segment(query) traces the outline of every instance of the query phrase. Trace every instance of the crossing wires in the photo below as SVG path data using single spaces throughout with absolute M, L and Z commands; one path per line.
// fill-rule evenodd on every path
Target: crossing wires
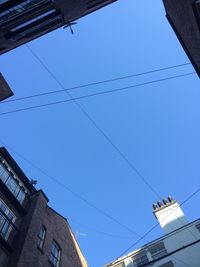
M 150 183 L 140 172 L 126 156 L 121 150 L 112 140 L 106 133 L 96 122 L 92 117 L 82 106 L 77 100 L 73 98 L 69 91 L 66 91 L 64 85 L 59 81 L 55 75 L 41 59 L 33 50 L 27 43 L 26 46 L 30 52 L 37 60 L 49 74 L 66 93 L 69 97 L 74 103 L 77 107 L 91 123 L 98 131 L 107 141 L 120 156 L 126 163 L 129 167 L 133 173 L 137 175 L 155 196 L 161 199 L 160 195 L 157 191 Z
M 181 74 L 179 75 L 171 76 L 164 78 L 150 81 L 143 83 L 136 84 L 125 87 L 117 88 L 118 89 L 113 89 L 101 92 L 98 92 L 81 96 L 77 97 L 69 98 L 71 99 L 57 101 L 51 102 L 44 104 L 36 105 L 23 108 L 16 109 L 8 111 L 2 112 L 1 111 L 0 116 L 2 116 L 15 113 L 41 108 L 48 107 L 73 101 L 78 100 L 82 100 L 88 98 L 112 93 L 126 90 L 147 85 L 154 84 L 161 82 L 175 79 L 188 76 L 195 74 L 195 72 L 191 72 L 189 73 Z M 35 95 L 23 97 L 15 99 L 2 102 L 0 104 L 5 104 L 22 100 L 29 99 L 50 94 L 52 94 L 52 92 L 48 93 L 38 94 Z M 69 90 L 70 89 L 67 89 L 63 90 L 59 90 L 59 92 L 65 92 Z
M 138 77 L 159 72 L 168 70 L 175 69 L 186 66 L 191 65 L 191 63 L 182 63 L 184 64 L 179 64 L 171 66 L 156 69 L 147 71 L 145 72 L 137 73 L 129 75 L 117 77 L 110 79 L 103 80 L 95 82 L 89 83 L 63 89 L 50 91 L 33 95 L 21 97 L 19 98 L 10 99 L 2 102 L 0 104 L 5 104 L 7 103 L 30 99 L 38 97 L 61 93 L 66 91 L 70 91 L 80 89 L 96 86 L 94 85 L 100 85 L 109 83 L 117 81 L 124 80 L 135 77 Z M 155 83 L 164 81 L 172 79 L 175 79 L 193 74 L 195 74 L 195 72 L 190 72 L 192 73 L 189 73 L 178 75 L 173 76 L 161 79 L 158 79 L 144 83 L 141 83 L 121 88 L 117 89 L 113 89 L 108 91 L 95 94 L 94 95 L 96 95 L 118 91 L 120 91 L 136 87 L 138 87 L 151 84 L 151 83 Z M 90 95 L 86 95 L 86 97 L 90 96 Z

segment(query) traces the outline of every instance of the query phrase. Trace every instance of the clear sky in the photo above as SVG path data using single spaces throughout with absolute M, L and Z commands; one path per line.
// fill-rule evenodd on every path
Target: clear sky
M 50 200 L 49 204 L 68 219 L 77 238 L 90 267 L 100 267 L 114 259 L 139 238 L 137 236 L 92 208 L 38 170 L 30 165 L 15 153 L 9 147 L 15 150 L 43 170 L 100 209 L 141 235 L 156 223 L 151 206 L 158 198 L 141 180 L 102 135 L 80 111 L 73 102 L 69 102 L 53 106 L 6 115 L 0 115 L 1 127 L 0 137 L 1 145 L 5 145 L 29 178 L 37 179 L 38 183 L 37 188 L 43 188 Z M 162 197 L 166 197 L 170 194 L 181 203 L 199 186 L 200 130 L 200 100 L 199 79 L 196 74 L 186 77 L 129 89 L 129 90 L 102 95 L 79 100 L 80 104 L 158 193 Z M 167 21 L 161 0 L 145 1 L 121 0 L 82 19 L 73 27 L 75 34 L 71 34 L 69 29 L 59 29 L 28 44 L 45 63 L 66 88 L 83 84 L 185 63 L 189 61 Z M 26 46 L 22 46 L 0 57 L 0 69 L 15 93 L 14 98 L 60 89 L 59 86 L 33 56 Z M 74 97 L 113 89 L 186 73 L 193 72 L 193 67 L 189 65 L 184 67 L 97 86 L 70 91 Z M 0 113 L 15 109 L 67 99 L 67 93 L 61 93 L 40 98 L 0 105 Z M 190 221 L 199 217 L 199 194 L 189 201 L 183 208 Z M 163 234 L 159 227 L 146 238 L 151 241 Z M 139 246 L 146 242 L 142 241 Z

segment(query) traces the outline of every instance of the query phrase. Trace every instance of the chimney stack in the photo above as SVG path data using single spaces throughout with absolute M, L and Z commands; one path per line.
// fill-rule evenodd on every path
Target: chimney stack
M 188 221 L 183 212 L 179 204 L 170 196 L 166 199 L 163 199 L 161 202 L 160 200 L 155 204 L 153 204 L 153 211 L 155 216 L 158 220 L 161 226 L 165 233 L 166 234 L 167 234 L 182 227 L 187 224 L 188 224 Z

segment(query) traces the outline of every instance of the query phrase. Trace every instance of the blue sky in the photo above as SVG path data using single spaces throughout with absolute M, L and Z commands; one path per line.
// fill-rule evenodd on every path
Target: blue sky
M 8 149 L 30 179 L 37 179 L 38 183 L 37 188 L 43 188 L 50 200 L 49 204 L 68 219 L 74 232 L 78 234 L 79 244 L 91 267 L 99 267 L 113 260 L 139 238 L 135 235 L 107 218 L 77 198 L 63 187 L 54 182 L 37 169 L 30 165 L 15 153 L 9 147 L 15 150 L 43 170 L 101 209 L 141 235 L 156 223 L 151 204 L 158 199 L 132 170 L 122 158 L 72 102 L 8 115 L 0 116 L 2 128 L 0 135 L 1 145 L 8 145 Z M 151 185 L 163 198 L 170 194 L 180 202 L 184 200 L 199 187 L 200 125 L 199 115 L 200 109 L 199 100 L 200 96 L 199 79 L 196 74 L 186 77 L 135 88 L 124 91 L 79 100 L 80 104 L 126 156 Z M 59 29 L 28 44 L 63 84 L 66 88 L 83 84 L 146 71 L 189 62 L 175 35 L 166 20 L 162 1 L 142 1 L 122 0 L 79 20 L 73 28 L 75 33 L 71 35 L 69 29 Z M 22 46 L 0 57 L 0 68 L 15 93 L 14 98 L 61 89 L 58 85 L 32 55 L 26 46 Z M 70 91 L 74 97 L 113 89 L 186 73 L 193 72 L 191 64 L 184 67 L 97 86 Z M 67 99 L 66 93 L 58 94 L 24 101 L 0 105 L 0 113 L 24 107 Z M 189 219 L 193 220 L 199 217 L 198 208 L 199 194 L 182 207 Z M 162 230 L 158 228 L 148 236 L 149 242 L 162 234 Z

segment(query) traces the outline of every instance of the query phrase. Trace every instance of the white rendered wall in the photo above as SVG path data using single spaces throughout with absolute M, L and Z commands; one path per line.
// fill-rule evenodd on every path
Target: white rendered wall
M 148 265 L 154 267 L 158 267 L 162 266 L 162 264 L 169 262 L 167 261 L 172 261 L 175 267 L 196 267 L 200 267 L 200 243 L 197 243 L 197 244 L 190 247 L 182 250 L 174 254 L 159 261 L 158 261 L 152 265 Z
M 159 260 L 152 264 L 152 263 L 145 266 L 150 267 L 159 267 L 163 264 L 172 261 L 175 267 L 200 267 L 200 242 L 194 243 L 199 240 L 200 240 L 200 232 L 195 225 L 200 223 L 200 219 L 199 221 L 193 223 L 183 228 L 183 227 L 172 233 L 163 237 L 155 242 L 155 243 L 159 242 L 164 242 L 166 249 L 169 254 L 177 250 L 178 251 L 166 257 L 163 257 L 163 259 Z M 132 253 L 129 255 L 131 256 L 124 259 L 125 267 L 135 267 L 131 259 Z M 149 247 L 154 244 L 153 242 L 144 248 L 147 252 Z M 153 260 L 150 253 L 148 251 L 148 257 L 151 262 Z M 141 251 L 139 249 L 133 252 L 135 253 Z M 190 246 L 187 245 L 196 243 Z M 188 247 L 181 249 L 186 246 Z
M 169 205 L 170 206 L 165 206 L 164 208 L 159 210 L 155 212 L 155 216 L 156 216 L 161 226 L 165 233 L 166 234 L 167 234 L 183 226 L 188 224 L 189 222 L 185 216 L 182 210 L 177 202 L 174 203 Z

